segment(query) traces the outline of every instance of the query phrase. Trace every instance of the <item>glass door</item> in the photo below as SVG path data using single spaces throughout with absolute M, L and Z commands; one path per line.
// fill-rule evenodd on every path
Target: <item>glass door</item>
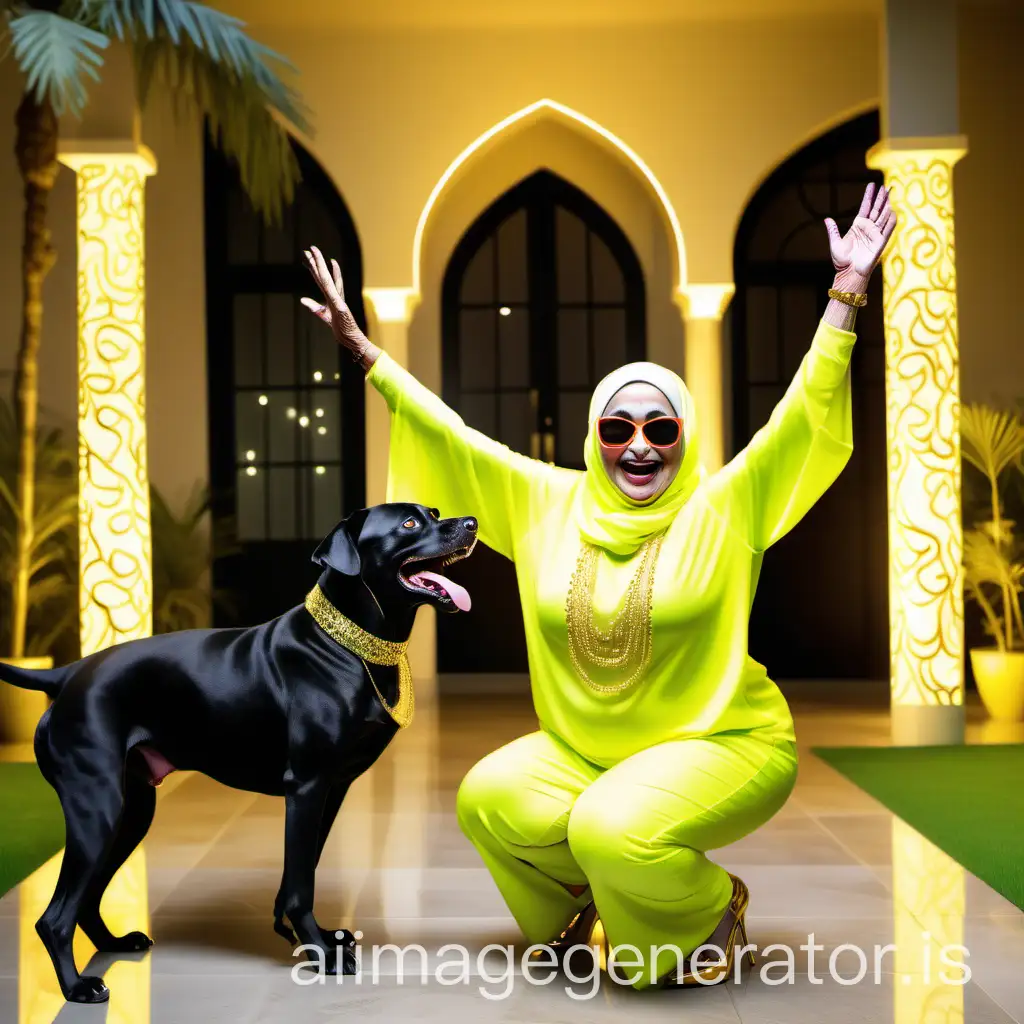
M 471 227 L 454 251 L 445 277 L 442 301 L 443 397 L 468 424 L 520 452 L 562 466 L 582 470 L 590 393 L 601 377 L 622 363 L 645 358 L 645 302 L 643 276 L 637 257 L 621 229 L 592 199 L 563 179 L 547 171 L 532 175 L 499 198 Z M 442 672 L 525 672 L 525 643 L 513 566 L 495 553 L 482 548 L 459 572 L 474 594 L 474 613 L 463 622 L 440 615 L 438 630 L 438 665 Z

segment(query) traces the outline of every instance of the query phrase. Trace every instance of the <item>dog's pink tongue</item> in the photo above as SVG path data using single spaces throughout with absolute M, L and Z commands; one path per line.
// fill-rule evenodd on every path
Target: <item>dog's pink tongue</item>
M 471 597 L 465 588 L 451 580 L 437 573 L 430 571 L 423 571 L 417 574 L 421 578 L 429 579 L 444 590 L 459 609 L 463 611 L 469 611 L 471 607 Z

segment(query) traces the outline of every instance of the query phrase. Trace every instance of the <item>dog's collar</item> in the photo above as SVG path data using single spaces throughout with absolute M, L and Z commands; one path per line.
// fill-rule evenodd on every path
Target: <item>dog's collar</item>
M 381 703 L 398 725 L 403 728 L 411 722 L 414 709 L 414 693 L 407 651 L 409 641 L 399 642 L 384 640 L 365 630 L 338 610 L 329 600 L 317 584 L 306 597 L 304 606 L 323 631 L 336 642 L 350 651 L 362 660 Z M 381 666 L 398 666 L 399 688 L 398 699 L 394 705 L 389 705 L 376 685 L 369 668 L 370 664 Z

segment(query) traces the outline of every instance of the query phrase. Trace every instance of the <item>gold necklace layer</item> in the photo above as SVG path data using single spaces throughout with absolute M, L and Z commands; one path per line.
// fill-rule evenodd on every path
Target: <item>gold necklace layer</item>
M 652 650 L 652 631 L 651 616 L 655 570 L 664 535 L 658 534 L 644 542 L 640 549 L 640 563 L 627 588 L 622 605 L 605 631 L 596 626 L 593 612 L 600 548 L 583 540 L 566 599 L 566 617 L 570 658 L 579 678 L 595 691 L 607 693 L 623 692 L 641 679 L 650 661 Z M 596 683 L 590 674 L 595 670 L 616 672 L 621 681 L 610 684 Z
M 411 722 L 414 711 L 414 690 L 407 651 L 408 641 L 402 642 L 388 641 L 369 633 L 335 608 L 317 584 L 306 597 L 305 606 L 316 622 L 332 639 L 352 652 L 362 661 L 380 702 L 400 728 L 405 728 Z M 384 666 L 398 666 L 399 693 L 397 701 L 393 706 L 388 704 L 372 676 L 369 664 Z

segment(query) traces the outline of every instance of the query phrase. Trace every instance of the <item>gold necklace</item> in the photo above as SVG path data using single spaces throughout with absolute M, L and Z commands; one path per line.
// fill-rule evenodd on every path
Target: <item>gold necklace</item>
M 594 598 L 600 548 L 581 540 L 581 548 L 566 600 L 566 618 L 570 659 L 580 679 L 597 692 L 611 693 L 624 691 L 640 680 L 650 661 L 652 650 L 652 632 L 651 615 L 655 569 L 664 535 L 658 534 L 644 542 L 641 548 L 640 563 L 627 588 L 621 607 L 605 630 L 598 628 L 594 620 Z M 593 670 L 614 670 L 625 678 L 614 684 L 599 684 L 590 677 Z
M 414 713 L 414 691 L 407 650 L 409 641 L 401 642 L 389 641 L 375 636 L 362 628 L 334 607 L 317 584 L 305 599 L 305 607 L 327 635 L 361 659 L 378 698 L 385 709 L 402 729 L 409 725 Z M 369 665 L 398 666 L 399 693 L 394 706 L 388 704 L 373 678 Z

